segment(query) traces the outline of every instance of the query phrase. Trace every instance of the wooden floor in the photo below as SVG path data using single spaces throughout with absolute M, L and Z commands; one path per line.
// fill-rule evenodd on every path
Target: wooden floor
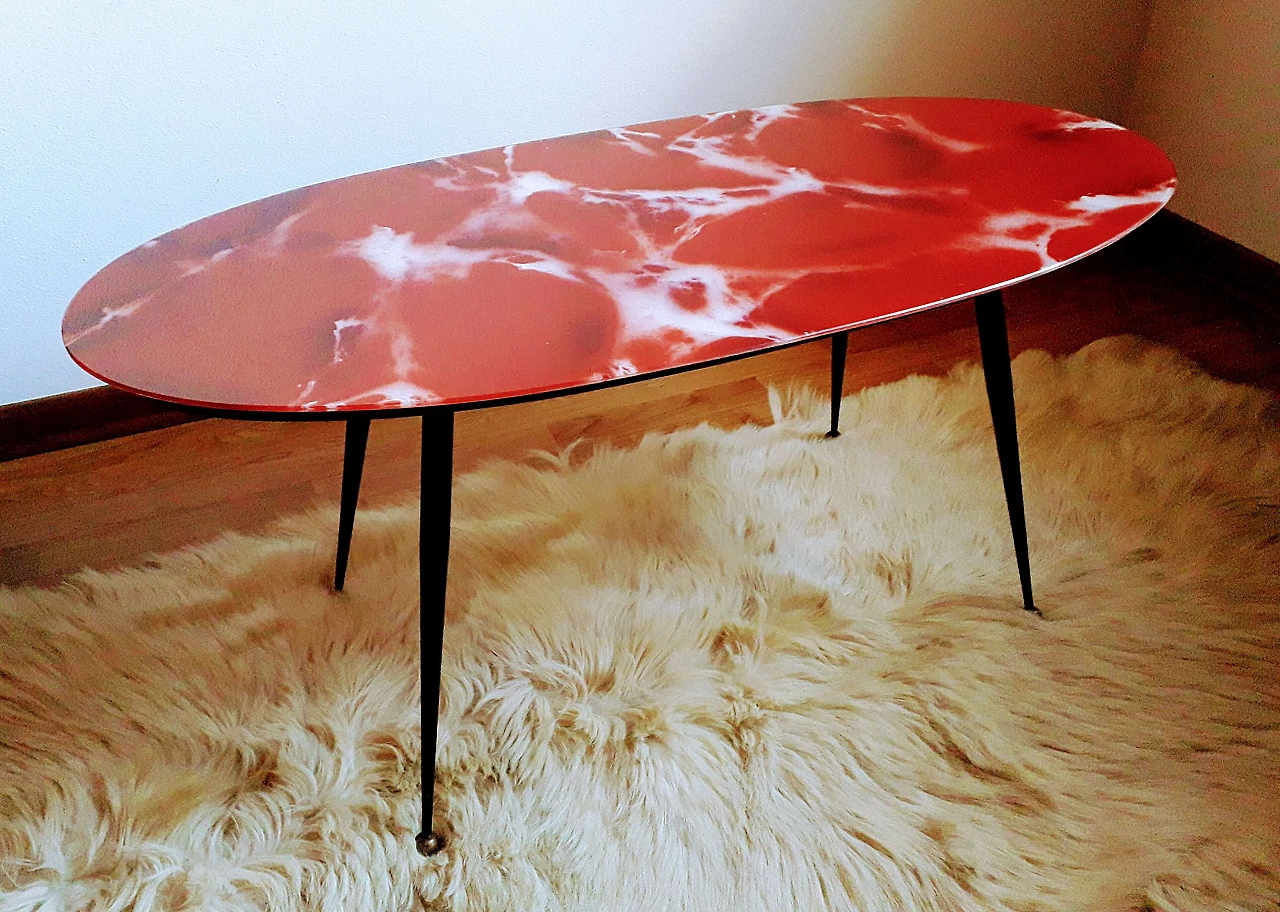
M 343 435 L 341 422 L 283 424 L 211 419 L 0 464 L 0 584 L 51 583 L 80 567 L 107 568 L 135 563 L 147 553 L 200 542 L 227 530 L 264 530 L 275 517 L 338 499 Z M 1036 347 L 1064 355 L 1107 335 L 1134 333 L 1173 346 L 1220 377 L 1280 391 L 1280 319 L 1273 285 L 1242 279 L 1235 264 L 1183 222 L 1161 217 L 1106 251 L 1005 293 L 1012 352 Z M 458 414 L 454 466 L 460 472 L 492 457 L 519 458 L 530 449 L 559 450 L 578 438 L 629 445 L 645 434 L 708 422 L 725 428 L 768 420 L 767 385 L 805 382 L 826 389 L 831 345 L 821 341 L 690 373 L 551 400 Z M 979 358 L 972 303 L 963 303 L 855 332 L 850 339 L 845 392 L 919 373 L 944 373 L 957 362 Z M 415 418 L 373 422 L 361 505 L 377 505 L 416 496 L 420 423 Z

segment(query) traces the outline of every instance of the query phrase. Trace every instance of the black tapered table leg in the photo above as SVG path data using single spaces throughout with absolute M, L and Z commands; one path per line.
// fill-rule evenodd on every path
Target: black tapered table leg
M 977 296 L 975 305 L 985 380 L 1015 548 L 1025 609 L 1038 614 L 1033 598 L 1017 435 L 1010 355 L 1002 294 L 999 290 Z
M 848 331 L 831 337 L 832 341 L 831 384 L 831 427 L 826 436 L 831 439 L 839 436 L 839 419 L 848 342 Z
M 346 420 L 346 429 L 337 550 L 334 583 L 335 590 L 341 591 L 344 586 L 349 553 L 370 425 L 369 417 L 353 417 Z
M 452 408 L 442 407 L 424 412 L 422 420 L 421 501 L 420 524 L 420 619 L 422 750 L 422 829 L 415 842 L 421 855 L 429 856 L 443 849 L 443 838 L 433 831 L 432 820 L 437 722 L 450 533 L 454 416 Z

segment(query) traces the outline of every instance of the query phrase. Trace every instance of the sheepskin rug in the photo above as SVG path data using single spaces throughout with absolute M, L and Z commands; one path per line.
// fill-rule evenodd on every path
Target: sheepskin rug
M 77 574 L 55 591 L 7 590 L 0 599 L 0 910 L 24 910 L 735 910 L 1273 910 L 1280 901 L 1280 432 L 1269 393 L 1212 379 L 1172 352 L 1130 337 L 1099 341 L 1067 359 L 1029 351 L 1014 363 L 1038 617 L 1024 613 L 980 367 L 965 364 L 944 378 L 912 378 L 847 398 L 842 438 L 825 440 L 826 403 L 809 392 L 773 394 L 774 425 L 726 432 L 704 427 L 646 439 L 633 450 L 572 451 L 485 467 L 457 481 L 434 812 L 447 849 L 427 860 L 415 853 L 420 771 L 415 506 L 359 515 L 347 592 L 329 591 L 335 511 L 285 520 L 271 537 L 232 536 L 122 572 Z

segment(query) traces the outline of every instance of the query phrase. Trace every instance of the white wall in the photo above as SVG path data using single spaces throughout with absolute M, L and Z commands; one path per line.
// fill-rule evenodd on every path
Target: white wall
M 0 404 L 92 386 L 61 349 L 60 318 L 67 301 L 98 268 L 147 239 L 202 216 L 292 187 L 381 167 L 562 133 L 686 114 L 816 98 L 882 94 L 978 95 L 1053 104 L 1116 120 L 1121 116 L 1150 0 L 457 0 L 365 3 L 307 0 L 0 0 Z
M 1163 147 L 1179 168 L 1179 187 L 1171 209 L 1275 260 L 1280 260 L 1280 0 L 1156 0 L 1125 122 Z

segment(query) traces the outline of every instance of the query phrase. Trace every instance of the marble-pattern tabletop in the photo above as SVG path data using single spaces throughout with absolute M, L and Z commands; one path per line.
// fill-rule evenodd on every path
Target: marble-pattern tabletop
M 1083 257 L 1133 230 L 1168 201 L 1176 183 L 1173 166 L 1156 145 L 1114 124 L 1065 111 L 1017 103 L 967 99 L 885 98 L 813 102 L 683 118 L 514 145 L 367 173 L 284 193 L 211 216 L 149 241 L 106 266 L 78 292 L 64 316 L 63 337 L 71 356 L 91 374 L 122 388 L 181 404 L 278 412 L 395 409 L 497 401 L 704 363 L 891 318 L 1024 280 Z

